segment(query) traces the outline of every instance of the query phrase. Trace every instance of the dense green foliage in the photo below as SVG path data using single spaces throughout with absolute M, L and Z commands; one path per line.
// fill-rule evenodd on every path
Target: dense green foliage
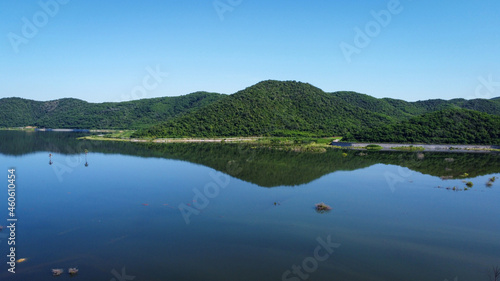
M 439 99 L 411 102 L 387 98 L 379 99 L 366 95 L 353 92 L 343 92 L 327 93 L 309 84 L 292 81 L 276 81 L 270 80 L 259 83 L 229 96 L 212 93 L 200 92 L 184 96 L 140 100 L 131 102 L 94 104 L 74 99 L 64 99 L 46 102 L 40 102 L 16 98 L 0 99 L 0 127 L 32 126 L 54 128 L 123 129 L 139 129 L 132 137 L 162 138 L 167 137 L 220 137 L 243 136 L 314 137 L 344 136 L 344 140 L 353 140 L 375 142 L 466 143 L 498 143 L 498 116 L 500 116 L 500 99 L 455 99 L 447 101 Z
M 182 116 L 151 128 L 137 132 L 135 136 L 140 137 L 164 137 L 201 136 L 205 137 L 220 136 L 297 136 L 322 136 L 343 135 L 355 129 L 364 128 L 390 123 L 393 119 L 348 103 L 309 84 L 294 82 L 264 81 L 218 101 L 191 114 Z
M 373 128 L 355 133 L 351 136 L 349 140 L 379 142 L 416 143 L 426 143 L 473 144 L 500 144 L 500 116 L 493 115 L 465 109 L 449 109 L 425 114 L 397 123 Z
M 33 126 L 45 128 L 124 129 L 136 129 L 149 126 L 169 119 L 197 108 L 204 106 L 222 98 L 221 94 L 202 92 L 196 92 L 185 96 L 156 98 L 116 103 L 90 103 L 76 99 L 63 99 L 45 102 L 36 101 L 18 98 L 8 98 L 0 99 L 0 127 L 12 127 Z
M 427 101 L 408 102 L 401 100 L 387 98 L 379 99 L 366 95 L 353 92 L 336 92 L 332 94 L 347 102 L 358 106 L 368 110 L 389 116 L 397 120 L 402 121 L 417 115 L 441 110 L 459 108 L 469 109 L 496 115 L 500 115 L 500 102 L 499 98 L 490 100 L 482 99 L 467 100 L 463 99 L 454 99 L 447 101 L 439 99 L 425 100 Z
M 391 99 L 377 99 L 366 95 L 350 92 L 325 93 L 321 90 L 308 84 L 297 82 L 264 81 L 191 113 L 137 132 L 133 137 L 205 137 L 228 136 L 288 136 L 315 137 L 341 135 L 347 140 L 413 142 L 447 142 L 453 140 L 453 143 L 495 143 L 498 136 L 496 128 L 495 115 L 500 115 L 500 102 L 496 100 L 471 100 L 457 99 L 446 101 L 441 99 L 413 102 Z M 467 110 L 448 116 L 451 111 L 460 109 L 469 109 L 491 114 L 477 114 Z M 443 112 L 433 117 L 418 116 L 431 112 Z M 416 131 L 414 123 L 428 124 Z M 472 136 L 476 127 L 482 130 L 476 137 Z M 396 129 L 408 127 L 402 134 Z M 426 118 L 434 118 L 434 120 L 425 123 Z M 454 128 L 460 131 L 449 134 Z M 454 123 L 453 127 L 447 126 L 450 122 Z M 471 124 L 486 122 L 477 126 Z M 431 139 L 425 138 L 432 135 Z M 411 133 L 417 131 L 417 135 Z
M 371 144 L 370 144 L 366 146 L 365 149 L 370 150 L 381 150 L 383 147 L 379 145 Z

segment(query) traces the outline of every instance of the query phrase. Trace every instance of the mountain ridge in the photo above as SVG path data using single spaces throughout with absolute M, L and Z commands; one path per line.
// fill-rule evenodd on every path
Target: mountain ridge
M 307 83 L 291 81 L 281 81 L 267 80 L 254 85 L 209 105 L 187 114 L 136 132 L 133 136 L 155 138 L 172 137 L 273 136 L 308 136 L 321 137 L 337 135 L 344 136 L 351 140 L 353 134 L 405 121 L 427 113 L 453 109 L 462 110 L 472 109 L 485 114 L 500 115 L 500 103 L 492 100 L 471 100 L 455 99 L 448 101 L 438 99 L 414 102 L 391 99 L 379 99 L 363 94 L 352 92 L 341 92 L 327 93 Z M 490 136 L 485 139 L 496 139 L 496 136 Z
M 27 126 L 82 129 L 136 129 L 149 126 L 157 122 L 164 121 L 176 116 L 205 105 L 225 96 L 223 94 L 204 92 L 196 92 L 184 96 L 155 98 L 121 102 L 90 103 L 79 99 L 69 98 L 47 101 L 40 101 L 18 98 L 6 98 L 0 99 L 0 127 L 23 127 Z
M 230 95 L 204 92 L 197 92 L 182 96 L 145 99 L 115 103 L 89 103 L 80 99 L 68 98 L 44 102 L 15 98 L 0 98 L 0 127 L 15 127 L 30 126 L 59 128 L 90 129 L 135 129 L 134 137 L 160 138 L 169 137 L 214 137 L 237 136 L 297 136 L 318 137 L 339 135 L 356 141 L 356 137 L 366 139 L 362 132 L 375 132 L 377 128 L 396 128 L 395 124 L 418 118 L 427 118 L 425 114 L 450 110 L 458 110 L 462 121 L 471 124 L 479 119 L 495 123 L 497 119 L 488 116 L 500 116 L 500 98 L 467 100 L 458 98 L 449 100 L 434 99 L 412 102 L 389 98 L 377 98 L 364 94 L 346 91 L 328 93 L 308 83 L 288 81 L 265 80 Z M 484 135 L 484 139 L 490 141 L 498 139 L 495 132 L 491 135 Z M 473 128 L 467 128 L 466 136 L 474 133 Z M 470 109 L 481 114 L 469 113 Z M 440 123 L 445 120 L 433 120 Z

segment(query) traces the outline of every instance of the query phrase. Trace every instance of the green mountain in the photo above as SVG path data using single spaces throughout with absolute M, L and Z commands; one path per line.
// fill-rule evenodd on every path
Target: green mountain
M 150 126 L 207 105 L 224 97 L 220 94 L 203 92 L 197 92 L 185 96 L 156 98 L 116 103 L 90 103 L 76 99 L 65 99 L 43 102 L 17 98 L 8 98 L 0 99 L 0 127 L 12 127 L 33 126 L 51 128 L 119 129 L 135 129 Z
M 150 128 L 138 131 L 134 136 L 139 137 L 194 136 L 210 137 L 215 136 L 248 136 L 263 135 L 284 136 L 307 135 L 323 136 L 344 135 L 354 130 L 378 126 L 392 122 L 393 118 L 357 106 L 325 92 L 309 84 L 297 82 L 264 81 L 245 89 L 189 114 L 168 121 Z
M 346 140 L 416 142 L 487 143 L 498 143 L 498 116 L 500 116 L 500 98 L 467 100 L 463 99 L 444 100 L 436 99 L 413 102 L 387 98 L 380 99 L 353 92 L 341 92 L 327 93 L 309 84 L 292 81 L 281 81 L 267 80 L 230 95 L 223 95 L 215 93 L 200 92 L 178 97 L 168 97 L 117 103 L 90 103 L 75 99 L 66 99 L 44 102 L 15 98 L 0 99 L 0 127 L 11 127 L 32 126 L 52 128 L 127 129 L 140 129 L 132 136 L 137 137 L 214 137 L 237 136 L 344 136 Z
M 377 128 L 390 128 L 396 124 L 410 120 L 420 115 L 438 111 L 469 109 L 500 117 L 500 101 L 479 99 L 473 100 L 456 99 L 448 101 L 438 99 L 425 101 L 411 102 L 387 98 L 379 99 L 366 95 L 353 92 L 343 92 L 327 93 L 309 84 L 291 81 L 270 81 L 264 81 L 190 113 L 135 133 L 133 137 L 197 137 L 234 136 L 327 136 L 340 135 L 350 139 L 361 139 L 369 141 L 379 141 L 379 138 L 371 138 L 367 132 L 377 131 Z M 495 140 L 495 131 L 491 131 L 489 136 L 480 136 L 478 140 L 490 142 Z M 462 125 L 466 127 L 473 121 L 465 118 Z M 487 122 L 494 122 L 495 118 L 485 118 Z M 473 127 L 468 130 L 470 134 L 474 134 Z M 468 137 L 469 142 L 477 139 Z M 461 137 L 458 142 L 465 143 Z M 404 141 L 411 139 L 400 137 Z M 492 127 L 491 123 L 483 126 Z
M 384 115 L 389 116 L 397 120 L 402 120 L 407 119 L 413 116 L 416 112 L 412 109 L 411 110 L 412 104 L 403 100 L 387 99 L 378 99 L 374 97 L 364 94 L 353 92 L 341 91 L 343 92 L 335 92 L 330 94 L 350 104 L 352 104 L 372 112 L 376 112 Z
M 446 109 L 439 111 L 428 113 L 397 123 L 371 128 L 369 130 L 359 131 L 350 136 L 348 140 L 355 141 L 410 143 L 429 143 L 468 144 L 500 144 L 500 116 L 480 112 L 466 109 Z
M 367 95 L 354 92 L 334 92 L 332 94 L 349 103 L 356 105 L 365 109 L 392 117 L 400 121 L 419 115 L 430 112 L 448 109 L 461 108 L 479 111 L 495 115 L 500 115 L 500 99 L 490 99 L 492 100 L 480 99 L 469 100 L 461 99 L 453 99 L 448 101 L 439 99 L 425 100 L 426 101 L 409 102 L 401 100 L 388 98 L 378 99 Z

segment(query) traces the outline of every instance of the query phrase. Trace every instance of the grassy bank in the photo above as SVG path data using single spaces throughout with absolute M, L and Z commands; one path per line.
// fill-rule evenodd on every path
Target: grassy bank
M 82 139 L 100 141 L 116 141 L 139 142 L 164 143 L 193 143 L 200 142 L 235 143 L 244 143 L 283 150 L 317 152 L 325 152 L 327 148 L 334 148 L 330 144 L 336 139 L 340 139 L 340 137 L 322 138 L 300 137 L 230 137 L 208 138 L 163 138 L 159 139 L 145 138 L 130 138 L 134 131 L 121 131 L 112 133 L 87 136 L 78 139 Z
M 19 127 L 6 127 L 4 128 L 0 128 L 0 130 L 17 131 L 35 131 L 35 128 L 31 128 Z
M 376 151 L 382 150 L 389 151 L 424 152 L 425 151 L 443 151 L 443 148 L 429 148 L 429 145 L 422 145 L 415 146 L 410 144 L 401 146 L 385 144 L 370 144 L 362 145 L 354 143 L 352 147 L 344 147 L 336 146 L 334 141 L 342 139 L 339 137 L 329 137 L 325 138 L 305 137 L 227 137 L 205 138 L 190 137 L 180 138 L 160 138 L 156 139 L 150 138 L 132 138 L 134 131 L 116 131 L 111 133 L 95 135 L 83 137 L 80 139 L 107 141 L 147 142 L 156 143 L 201 143 L 205 142 L 218 143 L 245 143 L 258 146 L 287 151 L 313 152 L 320 153 L 326 152 L 327 149 L 334 149 Z M 469 148 L 461 148 L 460 152 L 496 152 L 500 151 L 499 149 L 488 147 L 471 147 Z M 449 150 L 460 149 L 451 144 Z

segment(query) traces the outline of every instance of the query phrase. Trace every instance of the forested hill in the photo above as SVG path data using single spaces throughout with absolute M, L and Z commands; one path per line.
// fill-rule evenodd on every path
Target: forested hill
M 309 84 L 292 81 L 281 81 L 267 80 L 230 95 L 224 95 L 215 93 L 199 92 L 183 96 L 148 99 L 117 103 L 90 103 L 75 99 L 64 99 L 46 102 L 41 102 L 17 98 L 0 99 L 0 127 L 11 127 L 32 126 L 52 128 L 123 129 L 140 129 L 132 136 L 157 138 L 168 137 L 214 137 L 237 136 L 342 136 L 347 140 L 379 142 L 384 141 L 412 142 L 487 143 L 498 144 L 498 119 L 500 115 L 500 98 L 467 100 L 463 99 L 443 100 L 438 99 L 412 102 L 387 98 L 380 99 L 353 92 L 341 92 L 327 93 Z
M 422 101 L 412 102 L 388 98 L 378 99 L 367 95 L 354 92 L 334 92 L 333 95 L 347 102 L 371 111 L 387 115 L 399 121 L 405 120 L 415 116 L 431 112 L 448 109 L 456 109 L 460 108 L 473 110 L 495 115 L 500 115 L 500 97 L 489 100 L 485 99 L 475 99 L 471 100 L 459 99 L 446 100 L 438 99 L 434 99 Z
M 185 96 L 156 98 L 116 103 L 90 103 L 76 99 L 65 99 L 43 102 L 17 98 L 8 98 L 0 99 L 0 127 L 13 127 L 32 126 L 50 128 L 120 129 L 136 129 L 150 126 L 159 122 L 164 121 L 197 108 L 205 106 L 226 96 L 221 94 L 202 92 L 197 92 Z
M 447 109 L 428 113 L 400 122 L 356 132 L 347 139 L 353 141 L 411 143 L 437 143 L 460 144 L 500 144 L 500 116 L 464 109 Z
M 351 131 L 390 123 L 392 118 L 360 107 L 340 99 L 309 84 L 296 82 L 264 81 L 245 89 L 189 114 L 184 115 L 147 129 L 138 131 L 134 136 L 141 137 L 194 136 L 210 137 L 215 136 L 244 136 L 267 135 L 277 136 L 304 135 L 326 136 L 347 134 Z
M 257 135 L 284 136 L 299 136 L 303 135 L 318 136 L 328 136 L 339 135 L 351 139 L 355 139 L 352 133 L 359 138 L 370 136 L 361 132 L 379 128 L 383 128 L 403 122 L 427 113 L 448 110 L 465 110 L 464 114 L 469 114 L 467 108 L 487 114 L 482 116 L 500 116 L 500 101 L 479 99 L 473 100 L 456 99 L 448 101 L 442 100 L 432 100 L 413 102 L 409 102 L 393 99 L 379 99 L 366 95 L 353 92 L 343 92 L 327 93 L 309 84 L 291 81 L 264 81 L 193 112 L 143 130 L 136 132 L 135 137 L 178 137 L 201 136 L 205 137 L 218 136 L 253 136 Z M 463 119 L 463 125 L 467 126 L 469 119 Z M 496 120 L 486 118 L 488 122 Z M 495 139 L 493 135 L 488 139 Z

